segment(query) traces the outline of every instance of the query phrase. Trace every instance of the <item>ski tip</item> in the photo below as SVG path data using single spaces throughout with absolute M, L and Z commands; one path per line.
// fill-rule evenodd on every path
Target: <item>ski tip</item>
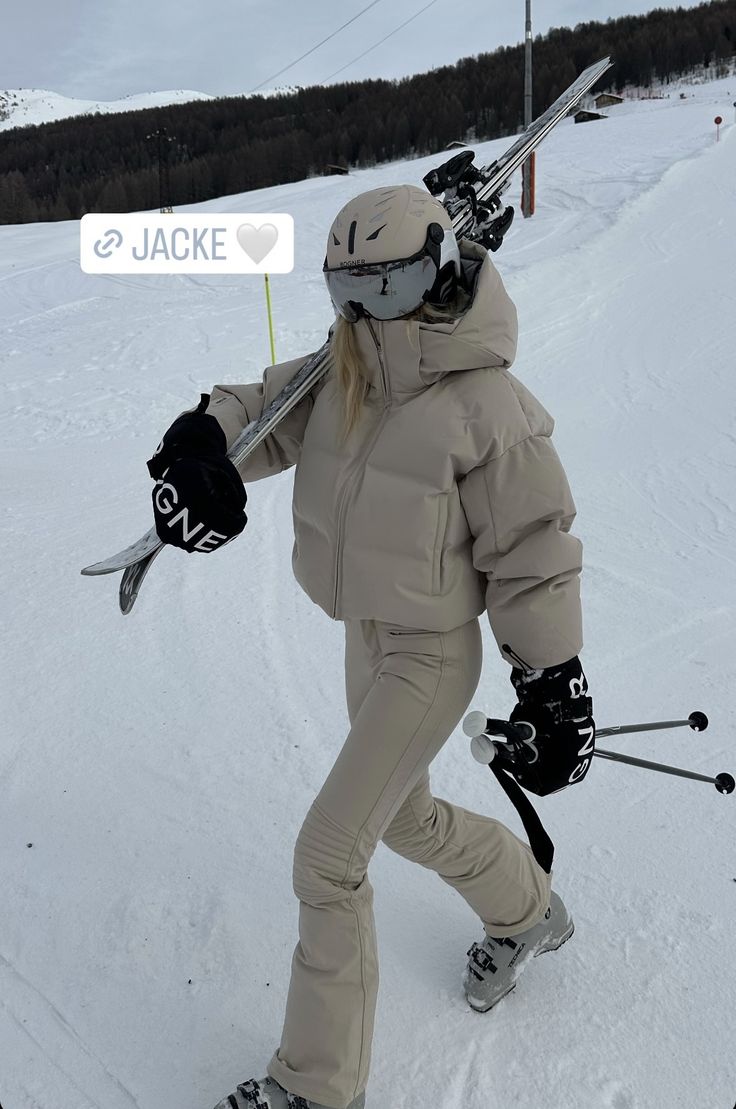
M 80 573 L 84 576 L 97 576 L 115 571 L 106 568 L 104 561 L 103 563 L 98 563 L 92 564 L 81 569 Z

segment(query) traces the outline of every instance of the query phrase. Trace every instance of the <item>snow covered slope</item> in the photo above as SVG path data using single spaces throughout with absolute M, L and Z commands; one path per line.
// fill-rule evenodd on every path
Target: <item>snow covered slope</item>
M 240 1079 L 261 1075 L 279 1037 L 298 915 L 290 884 L 293 840 L 345 736 L 342 627 L 313 608 L 291 577 L 290 473 L 249 487 L 249 525 L 239 541 L 207 559 L 163 552 L 130 618 L 117 613 L 117 579 L 82 579 L 78 569 L 136 539 L 150 524 L 147 459 L 171 419 L 217 382 L 258 379 L 268 356 L 263 286 L 256 278 L 96 277 L 80 273 L 77 223 L 0 227 L 0 328 L 3 599 L 0 848 L 0 1103 L 7 1109 L 208 1109 Z M 538 156 L 538 215 L 515 224 L 496 260 L 520 310 L 521 345 L 514 371 L 557 417 L 555 437 L 580 511 L 575 529 L 585 543 L 585 662 L 599 726 L 708 713 L 711 729 L 623 737 L 609 746 L 710 774 L 736 768 L 736 519 L 736 310 L 734 198 L 736 135 L 729 125 L 716 145 L 712 118 L 732 119 L 733 81 L 696 88 L 694 99 L 624 105 L 599 124 L 563 123 Z M 382 978 L 367 1109 L 730 1109 L 736 1096 L 735 801 L 705 785 L 597 760 L 585 784 L 537 804 L 557 845 L 555 880 L 576 918 L 576 936 L 560 953 L 535 963 L 497 1010 L 481 1016 L 466 1009 L 459 985 L 467 949 L 483 930 L 466 905 L 434 875 L 379 848 L 372 863 Z M 210 211 L 290 211 L 297 227 L 297 270 L 272 281 L 279 360 L 316 348 L 331 319 L 320 271 L 328 222 L 350 194 L 394 180 L 418 183 L 435 158 L 208 202 Z M 434 791 L 457 803 L 520 825 L 458 727 L 432 767 Z M 486 659 L 473 707 L 501 716 L 514 704 L 507 669 L 483 620 Z M 478 149 L 488 161 L 505 146 L 496 141 Z
M 68 97 L 49 90 L 24 88 L 18 89 L 0 90 L 0 131 L 82 115 L 90 115 L 98 112 L 103 114 L 138 110 L 205 99 L 216 99 L 209 94 L 187 90 L 171 90 L 133 94 L 114 101 L 90 101 Z

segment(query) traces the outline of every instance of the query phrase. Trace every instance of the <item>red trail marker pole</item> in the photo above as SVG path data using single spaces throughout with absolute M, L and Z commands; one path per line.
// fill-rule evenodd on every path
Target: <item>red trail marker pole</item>
M 720 125 L 723 123 L 721 115 L 715 117 L 715 122 L 717 130 L 717 142 L 720 138 Z

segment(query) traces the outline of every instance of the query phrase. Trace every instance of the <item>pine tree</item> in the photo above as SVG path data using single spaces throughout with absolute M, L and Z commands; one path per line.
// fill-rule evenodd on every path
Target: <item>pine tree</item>
M 18 169 L 0 176 L 0 223 L 7 224 L 16 224 L 29 222 L 37 218 L 36 208 L 29 195 L 23 174 Z

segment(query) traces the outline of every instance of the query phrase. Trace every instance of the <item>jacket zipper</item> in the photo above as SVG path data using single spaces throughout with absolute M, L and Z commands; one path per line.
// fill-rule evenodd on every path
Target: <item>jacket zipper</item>
M 344 535 L 343 528 L 347 505 L 348 495 L 362 466 L 374 447 L 386 418 L 391 401 L 391 394 L 382 354 L 381 344 L 374 331 L 369 319 L 367 324 L 376 349 L 381 371 L 381 378 L 384 401 L 384 405 L 382 414 L 374 434 L 353 465 L 352 473 L 346 481 L 338 509 L 336 554 L 335 563 L 335 582 L 333 600 L 332 618 L 336 620 L 340 581 L 340 573 Z
M 392 399 L 390 386 L 383 358 L 381 343 L 374 330 L 369 318 L 366 321 L 376 349 L 380 368 L 384 399 L 384 409 L 390 405 Z

